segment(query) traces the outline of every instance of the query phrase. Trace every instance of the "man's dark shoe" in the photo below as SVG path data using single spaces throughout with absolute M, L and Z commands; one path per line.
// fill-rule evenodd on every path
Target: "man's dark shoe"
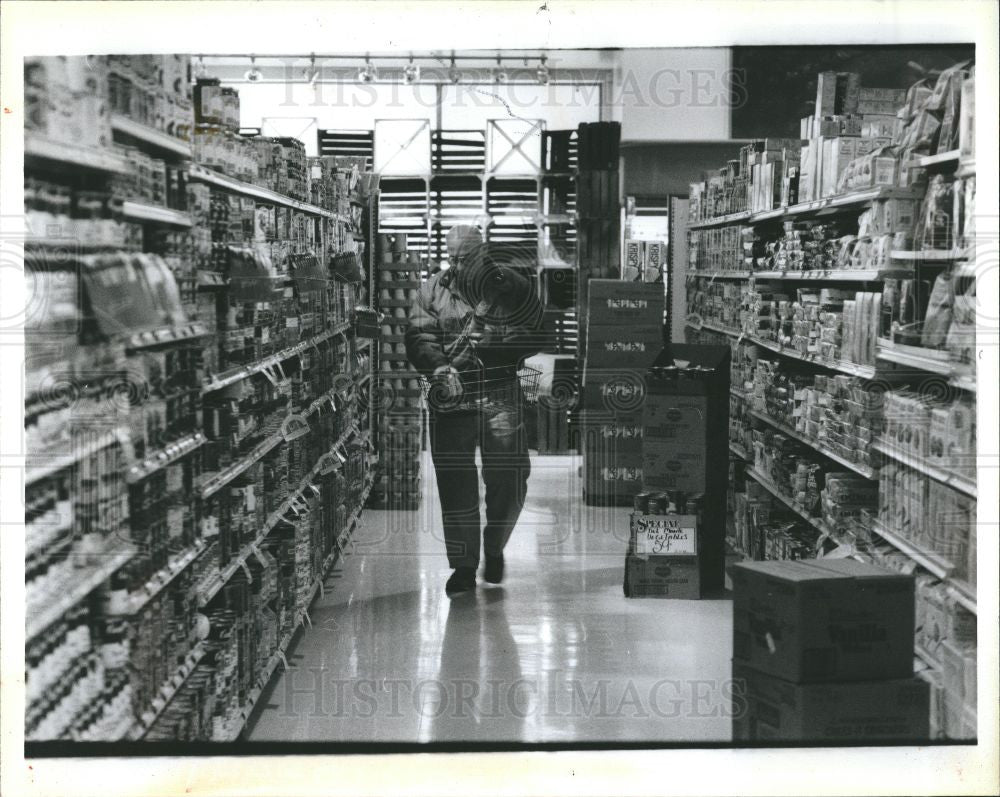
M 498 584 L 502 582 L 504 574 L 504 556 L 501 554 L 497 556 L 491 556 L 487 555 L 485 559 L 484 578 L 488 583 Z
M 475 588 L 476 578 L 475 568 L 469 567 L 457 567 L 446 583 L 445 590 L 448 595 L 452 595 L 468 591 Z

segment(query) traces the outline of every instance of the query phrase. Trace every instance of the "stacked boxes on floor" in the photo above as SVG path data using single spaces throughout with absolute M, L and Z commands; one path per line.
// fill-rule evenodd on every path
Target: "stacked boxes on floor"
M 733 567 L 733 741 L 780 741 L 813 742 L 919 741 L 928 739 L 929 688 L 927 682 L 913 676 L 913 578 L 850 559 L 826 559 L 797 562 L 744 562 Z
M 818 743 L 836 741 L 858 744 L 868 741 L 924 741 L 928 739 L 929 689 L 927 681 L 913 676 L 914 578 L 856 560 L 826 560 L 743 563 L 733 566 L 733 737 L 734 741 L 788 741 Z
M 420 262 L 418 253 L 408 251 L 406 234 L 381 234 L 378 239 L 378 306 L 383 314 L 381 342 L 379 397 L 384 410 L 379 416 L 381 449 L 380 454 L 380 477 L 373 490 L 374 505 L 389 510 L 418 509 L 421 497 L 420 460 L 423 426 L 423 416 L 420 377 L 410 364 L 406 354 L 404 337 L 410 311 L 420 286 Z
M 660 285 L 611 279 L 594 279 L 589 282 L 587 309 L 587 343 L 584 368 L 584 401 L 580 419 L 582 439 L 579 446 L 584 458 L 585 499 L 592 504 L 628 504 L 642 486 L 642 389 L 645 369 L 653 363 L 663 347 L 664 294 Z
M 642 469 L 644 490 L 649 492 L 645 500 L 666 503 L 666 512 L 687 517 L 696 537 L 697 576 L 699 584 L 690 586 L 690 594 L 677 597 L 696 597 L 721 590 L 724 585 L 727 470 L 717 465 L 726 461 L 728 456 L 727 423 L 729 397 L 730 351 L 729 346 L 705 346 L 670 344 L 649 367 L 646 379 L 646 394 L 642 416 Z

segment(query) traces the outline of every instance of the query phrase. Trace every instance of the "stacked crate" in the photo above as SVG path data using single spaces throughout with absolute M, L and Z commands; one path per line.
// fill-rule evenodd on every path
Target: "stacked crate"
M 380 464 L 378 478 L 372 492 L 372 506 L 393 510 L 415 509 L 419 507 L 421 494 L 420 461 L 423 426 L 422 393 L 419 373 L 411 367 L 406 354 L 404 337 L 410 311 L 420 286 L 420 253 L 408 251 L 406 234 L 379 234 L 378 239 L 378 309 L 383 313 L 380 357 L 379 394 L 382 410 L 379 416 Z

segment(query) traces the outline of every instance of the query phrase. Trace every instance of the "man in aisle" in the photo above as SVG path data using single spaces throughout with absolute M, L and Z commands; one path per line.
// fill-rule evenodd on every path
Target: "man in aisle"
M 543 349 L 542 309 L 530 279 L 493 259 L 477 228 L 457 225 L 448 232 L 447 241 L 450 269 L 435 273 L 422 285 L 411 312 L 405 338 L 409 361 L 430 383 L 430 443 L 442 509 L 446 550 L 453 572 L 445 587 L 449 595 L 474 589 L 480 554 L 479 476 L 475 461 L 476 446 L 480 446 L 485 489 L 486 523 L 481 535 L 485 558 L 484 579 L 491 583 L 501 583 L 504 571 L 503 550 L 523 508 L 530 466 L 516 370 L 524 358 Z M 495 385 L 506 386 L 495 394 Z

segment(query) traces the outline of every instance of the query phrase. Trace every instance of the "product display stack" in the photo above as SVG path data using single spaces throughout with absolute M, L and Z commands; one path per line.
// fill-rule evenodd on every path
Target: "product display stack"
M 355 284 L 336 277 L 335 258 L 359 257 L 354 216 L 332 210 L 358 182 L 318 180 L 315 193 L 300 141 L 239 136 L 239 93 L 209 81 L 190 82 L 186 56 L 35 58 L 25 67 L 30 113 L 26 130 L 27 270 L 49 299 L 26 328 L 26 540 L 28 741 L 231 740 L 239 737 L 358 519 L 368 488 L 369 435 L 358 405 L 359 384 L 370 377 L 371 362 L 353 335 L 352 311 L 366 299 Z
M 711 465 L 727 457 L 725 414 L 728 407 L 729 349 L 724 346 L 671 344 L 662 351 L 645 373 L 646 393 L 642 414 L 642 470 L 643 490 L 635 497 L 626 567 L 625 594 L 630 597 L 697 598 L 721 592 L 724 585 L 726 506 L 726 472 Z M 637 532 L 643 527 L 666 524 L 684 532 L 673 541 L 678 547 L 675 552 L 665 547 L 661 553 L 642 558 L 643 546 Z
M 913 578 L 850 559 L 826 559 L 807 562 L 761 562 L 738 564 L 733 567 L 733 741 L 805 742 L 810 743 L 923 742 L 929 738 L 929 684 L 913 675 Z
M 855 73 L 818 74 L 815 113 L 802 121 L 802 140 L 768 139 L 752 143 L 720 174 L 692 187 L 688 277 L 689 341 L 729 343 L 732 351 L 730 405 L 732 547 L 748 558 L 805 560 L 848 555 L 915 578 L 915 654 L 919 676 L 930 683 L 931 738 L 970 738 L 976 734 L 976 379 L 972 353 L 975 337 L 975 235 L 974 66 L 961 63 L 906 88 L 871 88 Z
M 378 308 L 382 314 L 382 325 L 379 382 L 376 388 L 379 408 L 379 474 L 372 498 L 372 506 L 392 510 L 418 509 L 421 499 L 421 460 L 424 420 L 421 380 L 419 373 L 412 368 L 407 358 L 404 337 L 410 311 L 420 286 L 421 263 L 419 254 L 407 250 L 407 235 L 400 233 L 393 235 L 379 234 L 377 240 Z
M 588 282 L 586 346 L 583 375 L 583 405 L 578 414 L 579 450 L 583 455 L 585 501 L 590 504 L 627 505 L 643 485 L 642 440 L 642 412 L 646 369 L 653 363 L 663 348 L 663 292 L 661 286 L 613 279 L 592 279 Z

